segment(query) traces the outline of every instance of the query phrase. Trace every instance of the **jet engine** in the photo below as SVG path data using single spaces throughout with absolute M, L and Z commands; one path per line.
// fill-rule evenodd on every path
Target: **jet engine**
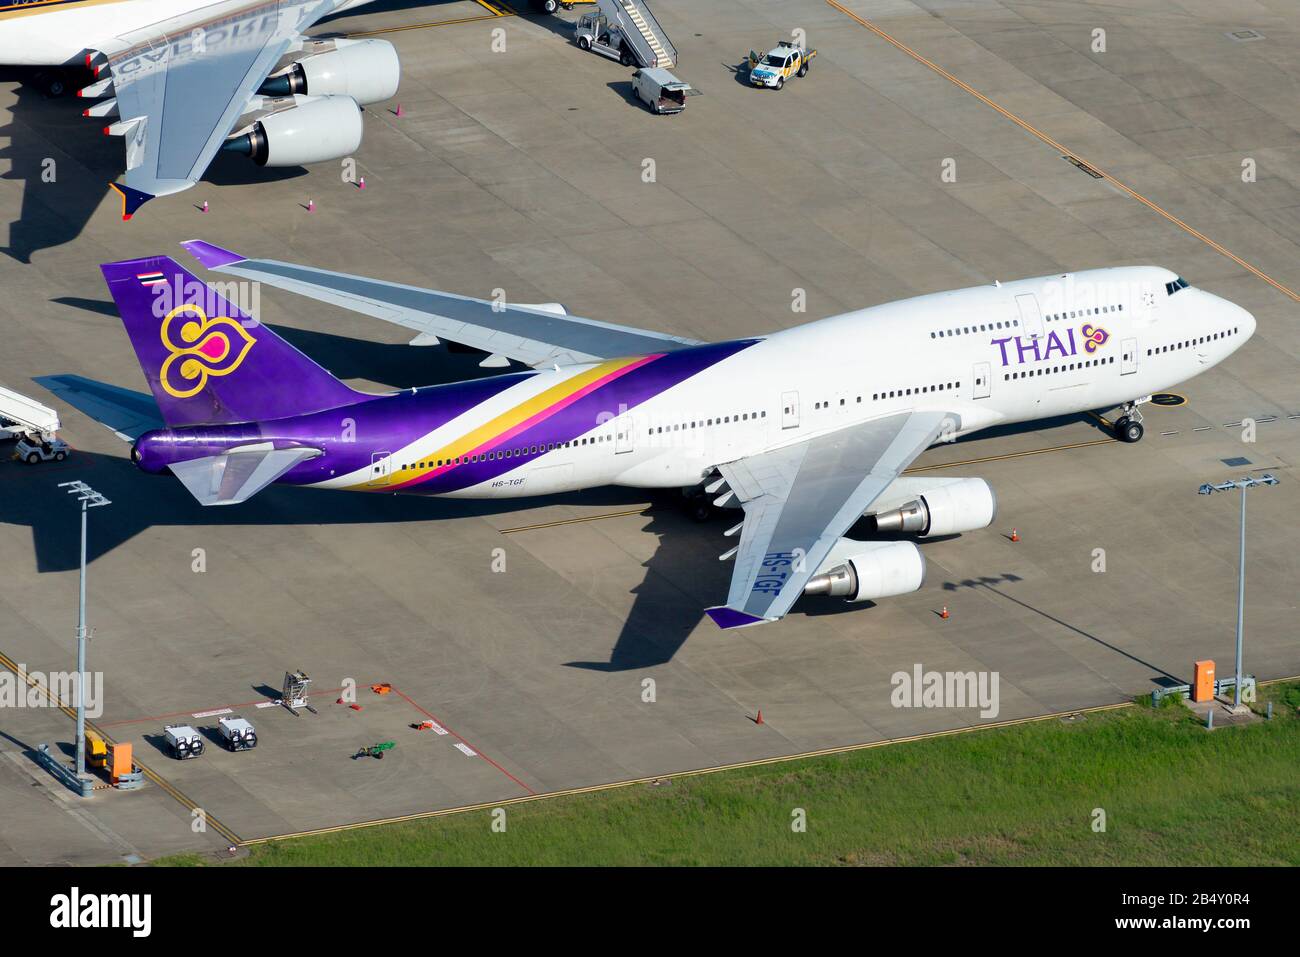
M 849 602 L 858 602 L 901 595 L 916 591 L 922 586 L 925 576 L 925 562 L 919 548 L 913 542 L 902 541 L 885 543 L 855 543 L 863 549 L 811 578 L 804 587 L 804 595 L 827 595 L 846 598 Z M 850 544 L 846 539 L 841 544 Z
M 983 479 L 969 478 L 932 488 L 900 507 L 874 515 L 877 533 L 914 533 L 923 538 L 975 530 L 989 526 L 996 517 L 997 507 L 996 496 L 991 486 Z
M 295 94 L 348 96 L 363 105 L 389 99 L 397 92 L 401 74 L 400 63 L 394 46 L 387 41 L 376 39 L 334 39 L 309 42 L 300 58 L 266 80 L 257 92 L 270 96 L 282 96 Z
M 293 106 L 265 114 L 244 132 L 226 141 L 223 149 L 249 156 L 260 166 L 281 167 L 304 165 L 348 156 L 357 150 L 362 140 L 363 126 L 359 105 L 352 98 L 340 95 L 322 96 L 296 95 Z

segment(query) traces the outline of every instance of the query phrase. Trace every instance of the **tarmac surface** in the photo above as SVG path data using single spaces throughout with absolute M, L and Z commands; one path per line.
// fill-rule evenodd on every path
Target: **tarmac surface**
M 1300 9 L 1290 2 L 1149 1 L 1092 8 L 1058 2 L 653 2 L 681 57 L 677 73 L 700 90 L 680 116 L 653 117 L 631 98 L 629 69 L 574 47 L 561 17 L 495 15 L 486 3 L 384 1 L 314 30 L 380 34 L 397 45 L 405 68 L 398 100 L 368 109 L 356 189 L 333 164 L 270 172 L 224 156 L 195 190 L 150 204 L 129 224 L 104 186 L 121 172 L 123 150 L 70 100 L 43 100 L 16 70 L 0 74 L 1 218 L 11 224 L 0 257 L 0 383 L 59 407 L 75 455 L 58 467 L 0 462 L 0 653 L 34 671 L 74 668 L 78 511 L 57 482 L 84 479 L 113 501 L 90 515 L 90 669 L 104 672 L 104 728 L 161 777 L 142 790 L 74 798 L 31 760 L 37 743 L 69 748 L 73 722 L 53 708 L 0 708 L 0 864 L 110 863 L 294 832 L 978 724 L 977 709 L 896 709 L 889 698 L 895 671 L 997 671 L 1001 720 L 1108 704 L 1191 678 L 1193 660 L 1214 657 L 1221 677 L 1232 671 L 1238 508 L 1235 494 L 1197 497 L 1198 485 L 1271 469 L 1282 484 L 1250 493 L 1246 669 L 1262 679 L 1300 674 L 1295 634 L 1300 436 L 1296 311 L 1300 256 L 1300 115 L 1296 111 Z M 611 490 L 532 501 L 452 502 L 273 488 L 240 507 L 203 510 L 176 481 L 136 473 L 117 437 L 31 382 L 37 375 L 78 374 L 140 391 L 147 388 L 97 270 L 99 262 L 164 252 L 195 236 L 241 251 L 477 296 L 565 303 L 575 314 L 709 340 L 756 333 L 922 292 L 1108 265 L 1160 263 L 1256 315 L 1257 335 L 1227 362 L 1179 388 L 1183 406 L 1145 406 L 1147 438 L 1124 446 L 1088 415 L 977 437 L 923 454 L 917 468 L 988 479 L 1002 510 L 993 528 L 923 545 L 930 576 L 919 593 L 863 607 L 808 599 L 778 625 L 721 633 L 701 613 L 727 594 L 725 519 L 694 525 L 667 495 Z M 396 388 L 486 374 L 477 355 L 408 346 L 401 329 L 267 289 L 261 318 L 349 382 Z M 258 750 L 176 763 L 157 747 L 163 724 L 229 707 L 259 726 Z M 750 90 L 736 71 L 750 47 L 767 49 L 796 27 L 818 51 L 811 73 L 777 94 Z M 313 675 L 312 714 L 269 707 L 286 669 Z M 351 757 L 362 745 L 396 741 L 384 760 Z M 352 682 L 361 710 L 334 703 Z M 791 312 L 794 289 L 806 290 L 807 314 Z

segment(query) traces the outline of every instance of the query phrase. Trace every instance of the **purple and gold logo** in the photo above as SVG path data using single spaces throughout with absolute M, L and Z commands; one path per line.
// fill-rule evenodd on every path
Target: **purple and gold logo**
M 1109 333 L 1103 328 L 1099 327 L 1095 327 L 1091 324 L 1085 324 L 1081 329 L 1081 333 L 1085 340 L 1083 344 L 1085 352 L 1090 354 L 1094 352 L 1108 341 L 1109 337 Z
M 1044 336 L 1026 339 L 1018 336 L 993 339 L 989 343 L 999 347 L 1002 368 L 1012 364 L 1013 357 L 1017 366 L 1050 360 L 1054 355 L 1066 358 L 1078 355 L 1080 344 L 1074 328 L 1067 328 L 1061 331 L 1051 330 Z M 1109 340 L 1110 334 L 1102 327 L 1085 324 L 1079 331 L 1082 340 L 1082 350 L 1091 355 Z
M 173 309 L 163 320 L 160 331 L 161 341 L 170 354 L 160 368 L 160 384 L 168 394 L 177 398 L 186 398 L 196 395 L 207 385 L 209 377 L 227 375 L 237 370 L 256 341 L 236 320 L 226 317 L 209 318 L 198 304 L 187 303 Z M 183 313 L 187 313 L 179 328 L 179 344 L 172 336 L 173 322 Z

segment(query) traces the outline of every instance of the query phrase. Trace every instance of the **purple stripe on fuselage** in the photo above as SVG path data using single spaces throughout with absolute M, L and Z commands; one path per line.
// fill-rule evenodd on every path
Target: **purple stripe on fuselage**
M 222 453 L 235 446 L 270 441 L 277 447 L 307 446 L 321 449 L 326 454 L 296 466 L 277 481 L 290 484 L 309 484 L 368 467 L 375 453 L 397 451 L 507 389 L 538 374 L 534 372 L 523 372 L 387 395 L 378 395 L 365 401 L 309 415 L 230 426 L 194 426 L 145 433 L 136 444 L 139 466 L 146 471 L 159 472 L 172 463 Z
M 757 340 L 740 340 L 684 349 L 665 354 L 594 391 L 502 443 L 500 449 L 538 448 L 540 452 L 525 456 L 492 459 L 466 463 L 406 484 L 400 491 L 411 494 L 446 494 L 489 481 L 543 458 L 549 445 L 562 445 L 586 434 L 605 421 L 632 409 L 754 344 Z

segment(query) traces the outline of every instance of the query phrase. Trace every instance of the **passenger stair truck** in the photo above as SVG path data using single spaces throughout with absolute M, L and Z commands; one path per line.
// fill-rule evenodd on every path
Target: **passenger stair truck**
M 583 14 L 575 24 L 575 39 L 582 49 L 591 50 L 619 60 L 625 65 L 635 64 L 643 68 L 671 68 L 676 65 L 677 55 L 676 50 L 644 0 L 597 0 L 597 12 Z
M 56 411 L 8 389 L 0 387 L 0 428 L 10 432 L 20 432 L 31 436 L 36 440 L 52 440 L 60 427 L 60 420 Z

